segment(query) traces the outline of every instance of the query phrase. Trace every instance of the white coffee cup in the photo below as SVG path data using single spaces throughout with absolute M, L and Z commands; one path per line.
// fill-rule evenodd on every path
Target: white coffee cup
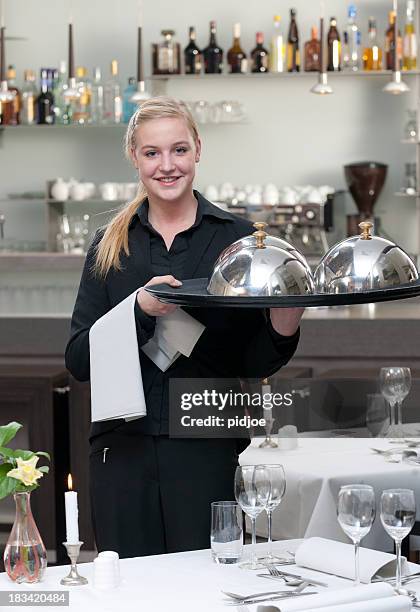
M 113 561 L 114 565 L 117 582 L 118 584 L 120 581 L 120 570 L 119 555 L 117 552 L 113 551 L 103 551 L 98 554 L 98 557 L 109 559 Z
M 118 197 L 118 187 L 117 183 L 107 182 L 105 183 L 104 183 L 99 186 L 99 190 L 103 199 L 109 201 L 116 200 Z
M 70 190 L 70 198 L 73 200 L 77 201 L 81 201 L 85 199 L 86 197 L 86 192 L 85 185 L 82 183 L 76 182 L 71 185 Z

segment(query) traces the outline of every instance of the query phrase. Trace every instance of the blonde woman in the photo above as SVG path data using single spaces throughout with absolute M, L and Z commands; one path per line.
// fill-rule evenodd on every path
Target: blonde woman
M 90 479 L 94 529 L 98 550 L 111 549 L 126 557 L 205 548 L 209 547 L 210 503 L 216 500 L 233 499 L 233 478 L 238 455 L 235 439 L 170 439 L 168 433 L 169 382 L 171 378 L 264 377 L 271 375 L 291 358 L 298 343 L 301 309 L 250 310 L 246 309 L 201 309 L 185 309 L 206 327 L 189 358 L 182 356 L 164 373 L 140 349 L 139 354 L 148 416 L 128 423 L 121 419 L 94 424 L 91 433 Z M 178 287 L 183 279 L 209 276 L 219 253 L 232 242 L 254 231 L 251 223 L 221 210 L 206 200 L 193 186 L 196 165 L 200 160 L 201 142 L 195 122 L 184 103 L 168 97 L 148 99 L 132 116 L 126 132 L 126 154 L 138 170 L 139 188 L 137 197 L 120 210 L 105 229 L 98 232 L 88 252 L 72 319 L 70 339 L 66 351 L 66 366 L 79 381 L 89 380 L 89 330 L 98 319 L 138 289 L 135 313 L 139 348 L 153 337 L 156 319 L 174 311 L 175 306 L 161 303 L 142 289 L 162 281 Z

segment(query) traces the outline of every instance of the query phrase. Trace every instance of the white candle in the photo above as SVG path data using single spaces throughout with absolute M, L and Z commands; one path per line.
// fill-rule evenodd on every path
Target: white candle
M 4 0 L 0 0 L 0 27 L 4 27 L 5 23 L 4 8 Z
M 271 402 L 271 386 L 268 384 L 263 384 L 262 387 L 262 396 L 263 406 L 264 418 L 268 420 L 272 418 L 272 408 L 271 403 L 265 404 L 265 402 Z M 266 395 L 267 393 L 268 397 Z
M 68 483 L 70 491 L 65 492 L 65 504 L 66 526 L 66 541 L 70 544 L 77 544 L 79 541 L 78 510 L 77 492 L 72 490 L 72 481 L 71 476 L 69 473 Z
M 69 5 L 69 24 L 73 24 L 73 0 L 70 0 Z

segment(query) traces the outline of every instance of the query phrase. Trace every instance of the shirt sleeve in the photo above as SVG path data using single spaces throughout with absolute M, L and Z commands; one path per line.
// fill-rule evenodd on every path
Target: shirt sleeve
M 96 254 L 96 247 L 102 237 L 98 231 L 87 254 L 71 321 L 70 338 L 65 351 L 65 365 L 70 372 L 78 381 L 88 381 L 90 377 L 90 359 L 89 336 L 90 329 L 96 321 L 107 313 L 112 307 L 110 302 L 105 279 L 98 277 L 93 270 Z M 139 347 L 146 343 L 154 335 L 155 319 L 142 312 L 135 300 L 135 313 L 136 328 Z

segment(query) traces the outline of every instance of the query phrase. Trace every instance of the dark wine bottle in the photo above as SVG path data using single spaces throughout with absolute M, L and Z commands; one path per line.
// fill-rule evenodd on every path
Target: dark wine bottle
M 229 50 L 227 55 L 227 59 L 231 69 L 231 73 L 245 73 L 247 70 L 247 62 L 246 55 L 241 46 L 240 41 L 240 23 L 235 23 L 233 27 L 233 42 L 232 46 Z
M 201 72 L 202 62 L 202 55 L 200 50 L 196 44 L 196 33 L 194 27 L 189 27 L 189 41 L 188 45 L 184 48 L 184 58 L 185 74 L 198 74 Z
M 52 71 L 42 68 L 41 71 L 41 91 L 37 99 L 36 108 L 37 106 L 37 124 L 53 124 L 55 119 L 54 108 L 54 98 L 51 91 L 52 85 Z
M 334 16 L 330 20 L 330 27 L 328 33 L 327 39 L 328 45 L 328 60 L 327 71 L 341 71 L 341 43 L 339 34 L 337 28 L 337 22 Z
M 269 55 L 268 51 L 263 47 L 264 39 L 264 34 L 261 32 L 257 32 L 256 37 L 256 47 L 252 50 L 251 55 L 251 71 L 254 73 L 264 73 L 269 71 L 268 65 Z
M 299 41 L 299 37 L 296 19 L 296 10 L 291 8 L 290 13 L 290 19 L 291 19 L 289 28 L 287 44 L 287 68 L 288 72 L 300 72 L 300 60 Z
M 209 74 L 216 73 L 222 73 L 223 69 L 223 51 L 218 45 L 216 39 L 216 22 L 211 20 L 210 25 L 210 36 L 209 45 L 205 48 L 203 52 L 205 72 Z

